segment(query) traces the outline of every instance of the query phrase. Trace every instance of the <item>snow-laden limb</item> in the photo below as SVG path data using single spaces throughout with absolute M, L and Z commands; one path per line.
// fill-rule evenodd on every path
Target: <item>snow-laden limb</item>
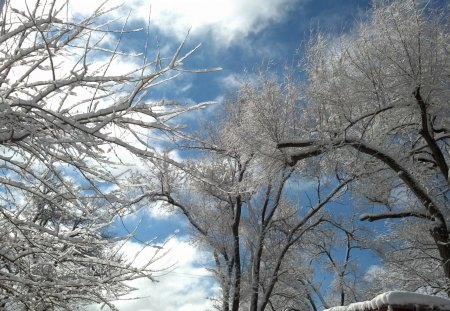
M 319 155 L 329 151 L 329 148 L 334 148 L 351 147 L 362 153 L 366 154 L 379 160 L 390 168 L 391 168 L 416 196 L 430 214 L 430 217 L 437 217 L 441 223 L 445 223 L 444 218 L 438 208 L 438 204 L 430 193 L 422 186 L 420 181 L 410 172 L 409 168 L 403 166 L 399 159 L 392 155 L 381 146 L 372 145 L 360 139 L 348 137 L 333 139 L 328 142 L 302 141 L 286 141 L 282 142 L 277 145 L 279 149 L 290 148 L 301 148 L 308 146 L 307 151 L 301 150 L 288 153 L 288 162 L 293 165 L 297 162 L 315 155 Z
M 383 293 L 368 301 L 353 303 L 347 306 L 342 306 L 326 309 L 323 311 L 369 311 L 381 309 L 385 307 L 412 308 L 412 309 L 423 308 L 427 310 L 441 310 L 443 311 L 450 310 L 450 300 L 442 297 L 402 291 L 388 291 L 390 292 Z
M 370 222 L 383 219 L 390 219 L 401 218 L 414 217 L 426 219 L 434 220 L 433 217 L 419 212 L 410 211 L 407 211 L 403 212 L 390 212 L 375 214 L 361 214 L 360 216 L 360 220 L 364 221 L 366 220 Z
M 188 107 L 169 101 L 150 102 L 146 96 L 152 88 L 179 75 L 181 71 L 192 71 L 184 65 L 195 50 L 185 51 L 185 39 L 169 58 L 159 53 L 156 61 L 151 55 L 151 48 L 145 38 L 149 33 L 142 32 L 144 42 L 139 53 L 130 52 L 123 42 L 129 32 L 136 33 L 139 29 L 127 30 L 127 16 L 120 25 L 112 8 L 106 8 L 106 2 L 87 16 L 72 14 L 69 1 L 52 0 L 48 1 L 7 1 L 1 12 L 0 33 L 0 309 L 57 310 L 74 310 L 87 303 L 103 303 L 114 309 L 110 301 L 131 291 L 124 282 L 142 277 L 152 278 L 151 265 L 158 257 L 148 258 L 148 263 L 136 269 L 131 264 L 133 258 L 125 259 L 121 253 L 122 244 L 133 237 L 112 238 L 106 229 L 116 215 L 133 212 L 146 199 L 155 198 L 154 192 L 142 193 L 130 177 L 131 162 L 152 161 L 161 157 L 152 144 L 152 133 L 164 133 L 169 136 L 177 131 L 181 125 L 173 121 L 178 115 L 209 105 L 204 103 Z M 174 165 L 183 166 L 173 161 Z

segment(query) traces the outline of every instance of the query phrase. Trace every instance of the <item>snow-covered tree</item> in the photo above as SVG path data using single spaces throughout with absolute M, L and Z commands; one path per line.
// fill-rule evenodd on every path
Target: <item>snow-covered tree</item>
M 256 126 L 267 124 L 265 118 L 271 118 L 272 122 L 266 133 L 276 130 L 284 131 L 282 119 L 289 115 L 275 114 L 273 103 L 282 104 L 285 93 L 275 81 L 264 80 L 260 87 L 245 85 L 236 98 L 226 104 L 224 118 L 214 125 L 207 125 L 202 131 L 203 135 L 194 138 L 185 147 L 200 151 L 185 169 L 176 173 L 176 167 L 161 165 L 161 177 L 149 176 L 143 180 L 160 180 L 160 194 L 156 197 L 170 204 L 166 206 L 184 215 L 189 222 L 194 240 L 211 253 L 212 271 L 221 289 L 221 296 L 217 299 L 219 309 L 226 311 L 250 310 L 254 311 L 307 308 L 314 311 L 317 306 L 310 284 L 313 277 L 304 242 L 314 239 L 314 230 L 324 223 L 324 209 L 329 203 L 339 199 L 344 192 L 350 180 L 343 178 L 325 180 L 321 174 L 307 167 L 293 167 L 268 161 L 268 155 L 256 152 L 256 144 L 250 146 L 247 142 L 251 135 L 261 135 Z M 301 185 L 315 178 L 316 194 L 298 201 L 298 193 L 292 190 L 292 183 Z M 266 100 L 266 115 L 257 120 L 251 120 L 260 99 Z M 253 124 L 255 131 L 246 131 L 245 127 Z
M 358 178 L 353 189 L 371 205 L 369 213 L 362 214 L 361 219 L 371 221 L 391 219 L 409 219 L 403 222 L 410 231 L 421 232 L 415 235 L 416 240 L 404 245 L 406 250 L 413 248 L 424 256 L 417 257 L 427 258 L 422 265 L 426 271 L 427 267 L 441 266 L 441 276 L 446 280 L 445 284 L 428 284 L 424 281 L 422 286 L 436 286 L 450 294 L 449 194 L 450 92 L 449 82 L 450 72 L 450 38 L 448 8 L 432 8 L 430 3 L 409 0 L 405 1 L 376 1 L 367 18 L 349 33 L 336 38 L 320 34 L 309 46 L 306 57 L 308 84 L 306 92 L 307 106 L 299 122 L 305 125 L 304 132 L 286 139 L 278 145 L 292 165 L 310 157 L 320 155 L 331 163 L 338 163 L 343 170 Z
M 115 215 L 133 212 L 133 206 L 153 194 L 137 192 L 138 185 L 132 184 L 126 172 L 130 157 L 143 161 L 158 158 L 150 133 L 156 131 L 169 133 L 175 130 L 174 117 L 192 108 L 183 107 L 167 101 L 154 102 L 146 99 L 146 95 L 152 87 L 174 77 L 173 71 L 181 68 L 193 50 L 183 54 L 184 41 L 169 59 L 155 51 L 155 57 L 149 57 L 152 50 L 148 40 L 144 41 L 138 54 L 122 44 L 128 32 L 140 31 L 136 29 L 127 30 L 126 16 L 121 20 L 107 1 L 86 16 L 73 12 L 75 1 L 6 1 L 2 6 L 0 27 L 0 310 L 73 310 L 86 303 L 104 303 L 114 310 L 110 301 L 130 291 L 127 281 L 142 277 L 152 278 L 151 267 L 152 257 L 145 266 L 133 267 L 133 258 L 122 256 L 121 247 L 129 237 L 119 239 L 109 236 L 106 229 Z M 144 38 L 148 32 L 140 30 Z

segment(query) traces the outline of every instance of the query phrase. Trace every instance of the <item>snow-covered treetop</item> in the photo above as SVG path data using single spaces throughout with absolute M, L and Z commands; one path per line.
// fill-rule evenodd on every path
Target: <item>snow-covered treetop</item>
M 450 300 L 442 297 L 421 294 L 401 291 L 390 291 L 379 295 L 369 301 L 354 303 L 347 306 L 341 306 L 323 310 L 326 311 L 357 311 L 376 310 L 385 307 L 398 307 L 419 306 L 434 310 L 450 310 Z

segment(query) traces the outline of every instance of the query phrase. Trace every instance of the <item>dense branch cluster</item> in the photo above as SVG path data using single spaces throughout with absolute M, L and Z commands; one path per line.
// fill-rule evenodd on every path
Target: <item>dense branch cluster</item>
M 132 290 L 123 282 L 142 277 L 152 278 L 150 266 L 154 258 L 147 258 L 147 265 L 137 268 L 132 266 L 133 258 L 122 256 L 121 248 L 131 236 L 116 238 L 109 235 L 106 229 L 116 215 L 133 212 L 133 205 L 148 195 L 136 194 L 136 186 L 129 182 L 126 172 L 129 159 L 151 159 L 157 157 L 150 138 L 151 131 L 173 132 L 176 128 L 168 125 L 166 121 L 192 108 L 182 107 L 169 102 L 152 102 L 145 99 L 151 87 L 174 77 L 171 72 L 177 69 L 193 51 L 181 55 L 183 43 L 169 60 L 159 55 L 157 61 L 149 60 L 150 48 L 148 42 L 143 44 L 142 53 L 134 56 L 122 50 L 121 40 L 128 32 L 110 16 L 112 10 L 103 5 L 87 16 L 78 16 L 72 12 L 69 1 L 7 1 L 1 13 L 0 38 L 0 310 L 73 310 L 83 304 L 97 302 L 105 303 L 114 308 L 110 301 Z M 118 72 L 113 68 L 127 59 L 130 70 Z
M 434 254 L 427 250 L 428 265 L 435 266 L 437 257 L 444 272 L 443 277 L 428 286 L 449 292 L 450 268 L 450 242 L 448 225 L 449 191 L 449 116 L 450 36 L 447 9 L 420 8 L 416 1 L 393 1 L 375 4 L 369 18 L 348 34 L 342 35 L 338 40 L 320 35 L 311 43 L 307 53 L 306 61 L 309 78 L 306 95 L 307 101 L 303 122 L 315 125 L 302 134 L 279 143 L 278 148 L 285 151 L 290 162 L 294 164 L 312 156 L 325 156 L 332 162 L 338 162 L 342 169 L 357 177 L 353 189 L 368 202 L 374 204 L 379 212 L 363 214 L 362 219 L 372 221 L 383 219 L 403 219 L 408 226 L 426 227 L 419 242 L 410 241 L 416 248 L 424 250 L 420 245 L 429 245 L 429 232 L 434 242 Z M 422 257 L 419 250 L 415 255 L 418 259 Z

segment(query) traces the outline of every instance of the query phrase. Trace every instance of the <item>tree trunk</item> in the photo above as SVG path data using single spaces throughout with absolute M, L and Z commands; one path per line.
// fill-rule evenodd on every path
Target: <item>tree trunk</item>
M 263 246 L 263 238 L 264 234 L 265 233 L 261 232 L 258 242 L 258 248 L 253 260 L 252 265 L 252 282 L 250 307 L 249 311 L 257 311 L 259 294 L 260 272 L 260 268 Z
M 231 311 L 239 311 L 240 297 L 241 274 L 240 251 L 239 224 L 240 224 L 242 202 L 241 201 L 240 196 L 238 196 L 236 204 L 235 217 L 234 222 L 232 227 L 232 231 L 234 242 L 233 248 L 234 252 L 233 254 L 235 263 L 233 291 L 232 306 Z
M 450 285 L 450 242 L 448 229 L 445 222 L 440 221 L 440 224 L 436 226 L 431 230 L 431 234 L 435 242 L 438 249 L 440 255 L 444 273 Z M 446 291 L 447 294 L 450 298 L 450 286 L 447 286 Z

